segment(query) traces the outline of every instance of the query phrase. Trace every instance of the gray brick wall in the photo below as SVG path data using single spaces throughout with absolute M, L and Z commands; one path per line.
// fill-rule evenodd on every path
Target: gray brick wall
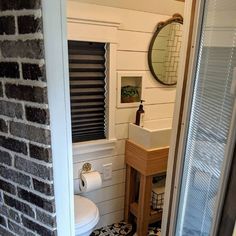
M 43 45 L 43 31 L 41 5 L 41 0 L 0 0 L 0 235 L 9 236 L 13 235 L 18 236 L 22 235 L 26 236 L 33 235 L 56 235 L 56 223 L 55 204 L 53 184 L 53 175 L 50 139 L 50 123 L 47 99 L 47 85 L 45 73 L 44 48 Z

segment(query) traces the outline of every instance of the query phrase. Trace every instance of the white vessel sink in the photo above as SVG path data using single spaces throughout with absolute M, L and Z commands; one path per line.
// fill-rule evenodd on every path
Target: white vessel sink
M 141 127 L 131 123 L 129 125 L 129 139 L 135 143 L 142 146 L 147 149 L 151 149 L 169 146 L 171 134 L 172 124 L 172 119 L 161 119 L 163 120 L 151 121 L 145 121 L 143 127 Z

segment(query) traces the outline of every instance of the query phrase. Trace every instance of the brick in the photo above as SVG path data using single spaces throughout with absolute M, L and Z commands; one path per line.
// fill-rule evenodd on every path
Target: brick
M 3 97 L 3 86 L 1 82 L 0 83 L 0 97 Z
M 23 115 L 23 108 L 21 104 L 17 103 L 11 102 L 0 100 L 0 114 L 6 116 L 13 118 L 17 118 L 22 119 Z
M 22 222 L 24 226 L 32 231 L 37 233 L 38 235 L 43 236 L 47 235 L 48 236 L 56 236 L 56 231 L 54 230 L 50 230 L 40 225 L 35 222 L 34 222 L 23 216 L 22 217 Z
M 11 154 L 5 151 L 0 150 L 0 162 L 1 164 L 5 164 L 10 166 L 12 163 L 12 158 Z
M 30 9 L 40 9 L 41 7 L 41 1 L 39 0 L 6 0 L 1 0 L 0 3 L 0 11 L 13 10 Z
M 6 219 L 2 216 L 0 214 L 0 225 L 6 226 Z
M 19 198 L 20 198 L 32 204 L 36 205 L 36 206 L 45 210 L 49 212 L 55 212 L 55 210 L 54 201 L 50 200 L 48 200 L 29 191 L 27 191 L 18 187 L 17 189 Z
M 3 166 L 0 166 L 0 176 L 1 176 L 6 179 L 27 187 L 30 187 L 31 183 L 30 181 L 30 177 L 15 170 L 13 170 Z
M 35 40 L 28 40 L 24 41 L 20 40 L 16 41 L 11 40 L 0 41 L 0 47 L 2 54 L 3 57 L 6 58 L 16 58 L 21 57 L 19 58 L 39 59 L 43 59 L 44 57 L 44 53 L 43 40 L 37 39 L 33 39 Z
M 33 184 L 34 190 L 35 190 L 39 192 L 48 196 L 52 196 L 54 195 L 54 191 L 53 186 L 52 184 L 48 184 L 46 183 L 33 178 Z
M 33 15 L 27 15 L 23 16 L 19 16 L 18 19 L 18 30 L 19 34 L 25 34 L 41 32 L 42 30 L 42 20 L 41 18 L 37 18 Z
M 24 171 L 33 175 L 39 177 L 43 179 L 50 180 L 52 180 L 52 169 L 53 168 L 49 167 L 36 163 L 32 162 L 29 160 L 24 159 L 20 157 L 16 156 L 15 159 L 15 167 L 20 170 Z
M 15 186 L 10 183 L 7 182 L 0 179 L 0 183 L 1 189 L 2 190 L 6 192 L 10 193 L 14 195 L 16 194 L 16 190 Z
M 36 159 L 50 163 L 52 162 L 52 160 L 51 149 L 49 148 L 45 148 L 37 146 L 38 145 L 29 144 L 29 148 L 30 156 L 31 157 L 35 159 Z
M 37 64 L 22 63 L 22 68 L 23 78 L 26 80 L 32 80 L 41 81 L 45 81 L 45 66 L 41 66 Z
M 14 98 L 20 100 L 35 102 L 40 103 L 47 103 L 47 90 L 46 88 L 36 87 L 24 85 L 6 84 L 5 87 L 5 92 L 7 97 L 10 98 Z
M 8 210 L 7 207 L 4 205 L 0 205 L 0 214 L 6 216 L 8 216 L 8 212 L 7 214 Z
M 49 113 L 48 109 L 35 108 L 35 107 L 26 106 L 25 108 L 26 118 L 28 121 L 35 122 L 40 124 L 44 124 L 48 125 L 49 123 Z
M 1 214 L 14 221 L 18 223 L 20 222 L 20 218 L 19 213 L 14 210 L 10 208 L 6 207 L 6 205 L 2 205 L 1 207 L 0 205 L 0 214 Z
M 37 209 L 36 210 L 36 219 L 40 222 L 46 225 L 54 228 L 55 226 L 56 228 L 56 217 L 54 216 L 52 216 L 48 214 Z
M 27 147 L 26 143 L 22 142 L 24 141 L 19 141 L 12 138 L 8 138 L 3 136 L 0 136 L 0 146 L 1 146 L 12 151 L 24 154 L 26 155 L 27 153 Z
M 9 220 L 8 221 L 8 227 L 10 230 L 18 235 L 23 236 L 27 236 L 27 230 L 23 228 L 15 223 Z
M 6 78 L 10 78 L 19 79 L 20 77 L 19 68 L 19 64 L 16 62 L 0 62 L 0 77 Z
M 0 18 L 0 35 L 5 35 L 3 34 L 10 35 L 15 34 L 15 21 L 14 16 L 3 16 L 1 17 Z
M 8 217 L 16 222 L 20 223 L 18 222 L 20 222 L 20 217 L 18 212 L 14 211 L 14 210 L 9 208 L 8 211 Z
M 2 132 L 7 133 L 8 131 L 8 126 L 6 121 L 0 118 L 0 132 Z
M 14 208 L 19 211 L 29 216 L 34 218 L 35 215 L 33 209 L 27 204 L 17 200 L 11 197 L 4 194 L 4 200 L 7 205 Z
M 16 236 L 14 234 L 9 231 L 5 228 L 3 228 L 0 224 L 0 235 L 5 236 Z
M 30 125 L 25 125 L 27 124 L 12 121 L 11 123 L 10 121 L 10 132 L 12 135 L 27 139 L 31 141 L 32 141 L 45 144 L 50 144 L 50 131 L 47 129 L 40 128 Z

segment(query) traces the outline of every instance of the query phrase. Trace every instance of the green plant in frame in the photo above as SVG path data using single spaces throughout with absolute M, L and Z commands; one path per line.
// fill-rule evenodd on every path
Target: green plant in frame
M 138 87 L 129 85 L 127 86 L 123 86 L 121 89 L 121 102 L 123 103 L 127 103 L 136 102 L 140 101 L 140 96 L 138 91 Z

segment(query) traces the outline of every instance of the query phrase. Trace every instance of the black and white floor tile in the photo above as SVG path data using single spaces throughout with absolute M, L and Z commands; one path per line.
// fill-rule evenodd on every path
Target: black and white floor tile
M 119 222 L 121 223 L 117 223 L 110 225 L 104 227 L 96 230 L 94 231 L 93 232 L 90 236 L 112 236 L 123 235 L 127 235 L 127 236 L 131 233 L 132 229 L 132 225 L 124 222 Z
M 132 229 L 133 229 L 132 225 L 124 222 L 119 222 L 121 223 L 117 223 L 103 227 L 99 229 L 94 230 L 92 234 L 89 236 L 119 236 L 117 235 L 123 236 L 121 235 L 129 236 L 133 236 Z M 151 226 L 150 228 L 149 226 L 149 231 L 148 236 L 161 236 L 161 231 L 159 227 Z

